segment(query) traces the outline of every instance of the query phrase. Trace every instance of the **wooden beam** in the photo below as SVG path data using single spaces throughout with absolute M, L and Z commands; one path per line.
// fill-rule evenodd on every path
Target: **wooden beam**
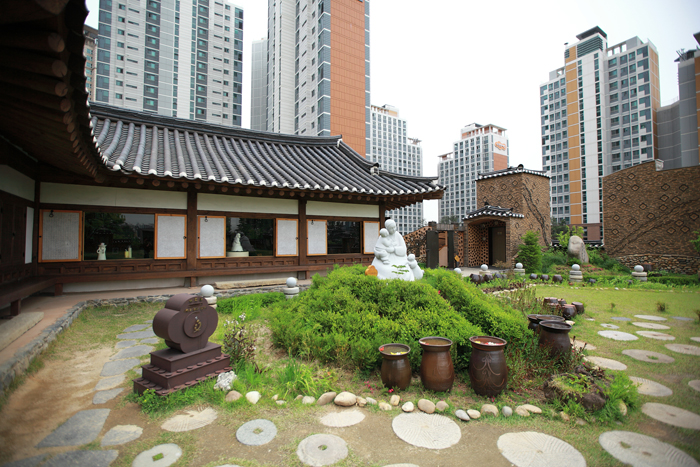
M 308 250 L 308 229 L 306 211 L 307 200 L 300 200 L 298 203 L 299 232 L 299 264 L 304 265 L 308 264 L 308 260 L 307 256 Z
M 197 266 L 197 233 L 198 229 L 197 208 L 197 193 L 194 189 L 190 189 L 187 193 L 187 228 L 186 251 L 186 260 L 187 270 L 195 270 Z
M 62 78 L 66 76 L 68 72 L 68 67 L 63 61 L 47 56 L 17 49 L 7 48 L 0 48 L 0 63 L 3 63 L 6 67 L 10 68 L 53 77 Z
M 0 81 L 14 85 L 31 89 L 40 92 L 61 97 L 66 95 L 69 87 L 65 82 L 55 78 L 35 74 L 23 71 L 15 70 L 4 67 L 0 67 Z
M 60 13 L 65 7 L 69 0 L 3 0 L 3 13 L 0 17 L 0 24 L 10 24 L 20 22 L 26 22 L 46 19 L 54 17 Z
M 380 227 L 384 227 L 386 220 L 385 212 L 387 208 L 386 203 L 382 202 L 380 203 L 379 204 L 379 217 Z
M 65 43 L 62 37 L 58 34 L 54 32 L 44 31 L 34 29 L 22 30 L 19 31 L 10 29 L 0 30 L 0 47 L 4 47 L 43 52 L 52 52 L 59 53 L 65 51 Z

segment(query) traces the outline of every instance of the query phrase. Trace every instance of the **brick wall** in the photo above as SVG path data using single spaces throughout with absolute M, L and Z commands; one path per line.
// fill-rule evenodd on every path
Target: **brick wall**
M 429 226 L 424 226 L 410 233 L 404 235 L 404 240 L 407 246 L 407 254 L 414 254 L 418 262 L 426 262 L 426 233 L 433 228 Z M 455 254 L 461 259 L 455 263 L 464 264 L 465 242 L 466 232 L 457 230 L 453 231 L 439 230 L 439 245 L 440 249 L 447 246 L 447 232 L 454 232 Z
M 676 255 L 698 257 L 689 241 L 694 238 L 693 231 L 700 231 L 700 166 L 658 171 L 655 162 L 648 162 L 619 171 L 603 178 L 604 226 L 604 240 L 606 251 L 609 255 L 618 258 L 633 255 Z

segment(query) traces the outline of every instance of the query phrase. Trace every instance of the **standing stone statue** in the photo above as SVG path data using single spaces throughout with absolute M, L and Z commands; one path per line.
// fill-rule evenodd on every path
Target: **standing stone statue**
M 376 271 L 376 274 L 379 279 L 400 279 L 408 281 L 420 280 L 423 276 L 423 272 L 418 265 L 413 254 L 407 255 L 407 248 L 402 235 L 397 231 L 395 221 L 391 220 L 386 220 L 385 227 L 380 230 L 380 236 L 376 243 L 374 251 L 376 257 L 367 271 Z
M 568 245 L 568 254 L 573 257 L 577 259 L 582 263 L 589 263 L 589 258 L 585 246 L 583 239 L 576 235 L 570 237 Z
M 98 260 L 106 260 L 106 246 L 104 243 L 100 243 L 100 244 L 96 252 L 98 253 L 97 261 Z
M 241 235 L 240 233 L 236 233 L 235 237 L 233 242 L 232 251 L 236 252 L 240 252 L 244 251 L 241 245 Z

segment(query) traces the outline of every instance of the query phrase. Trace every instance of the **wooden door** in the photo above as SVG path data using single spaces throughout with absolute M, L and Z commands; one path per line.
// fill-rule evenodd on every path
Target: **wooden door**
M 497 262 L 506 262 L 506 238 L 505 227 L 491 227 L 489 230 L 489 264 L 492 265 Z

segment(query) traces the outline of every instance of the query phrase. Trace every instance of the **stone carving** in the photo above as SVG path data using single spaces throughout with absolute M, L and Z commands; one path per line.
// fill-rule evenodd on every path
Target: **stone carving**
M 241 245 L 241 239 L 240 241 L 241 233 L 236 233 L 235 237 L 233 242 L 232 251 L 236 252 L 240 252 L 244 251 Z
M 589 258 L 585 246 L 584 241 L 579 237 L 574 235 L 570 237 L 568 245 L 568 254 L 573 257 L 580 260 L 580 262 L 585 263 L 589 263 Z
M 413 254 L 407 255 L 407 250 L 405 242 L 402 235 L 397 231 L 395 221 L 390 219 L 385 222 L 385 228 L 380 229 L 380 236 L 376 243 L 374 251 L 375 257 L 370 267 L 377 271 L 376 274 L 379 279 L 400 279 L 408 281 L 420 280 L 423 276 L 423 272 L 420 268 Z
M 227 257 L 244 257 L 249 256 L 249 251 L 243 248 L 241 241 L 241 233 L 236 233 L 236 234 L 232 243 L 231 251 L 227 251 Z
M 104 243 L 100 243 L 100 244 L 97 250 L 98 256 L 97 260 L 106 260 L 106 246 Z

